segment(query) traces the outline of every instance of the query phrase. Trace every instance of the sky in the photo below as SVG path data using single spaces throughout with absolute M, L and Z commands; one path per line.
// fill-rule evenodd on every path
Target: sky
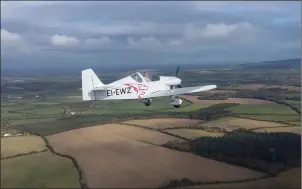
M 130 2 L 108 1 L 21 1 L 5 2 L 1 1 L 1 60 L 2 66 L 19 68 L 41 67 L 41 68 L 78 66 L 87 67 L 93 65 L 100 66 L 117 66 L 163 64 L 169 65 L 186 64 L 201 64 L 242 63 L 293 58 L 301 57 L 301 1 L 286 2 L 278 1 L 272 2 L 258 1 L 254 2 L 240 1 L 216 1 L 212 2 L 202 1 L 134 1 Z

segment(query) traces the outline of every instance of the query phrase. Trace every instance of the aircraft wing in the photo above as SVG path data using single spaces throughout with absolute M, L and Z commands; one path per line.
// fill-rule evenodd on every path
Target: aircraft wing
M 165 96 L 182 95 L 180 94 L 192 93 L 206 91 L 214 89 L 218 86 L 214 85 L 208 85 L 206 86 L 201 86 L 191 87 L 181 88 L 166 90 L 157 91 L 148 95 L 144 95 L 143 99 L 144 98 L 149 98 Z

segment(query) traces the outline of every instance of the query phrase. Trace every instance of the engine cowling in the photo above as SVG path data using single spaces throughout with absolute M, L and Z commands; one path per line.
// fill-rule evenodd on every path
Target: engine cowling
M 160 79 L 160 82 L 166 85 L 171 86 L 176 86 L 181 84 L 181 80 L 180 79 L 176 77 L 160 76 L 159 75 Z

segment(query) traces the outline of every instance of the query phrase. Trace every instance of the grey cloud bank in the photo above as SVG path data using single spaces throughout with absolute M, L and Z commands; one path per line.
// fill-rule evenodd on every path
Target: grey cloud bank
M 39 67 L 43 68 L 54 67 L 82 66 L 86 64 L 99 66 L 106 65 L 117 66 L 121 65 L 172 64 L 186 63 L 207 64 L 241 62 L 250 62 L 301 57 L 301 2 L 199 2 L 195 1 L 183 2 L 121 2 L 99 1 L 89 2 L 79 1 L 75 2 L 45 1 L 14 2 L 1 2 L 1 61 L 3 67 Z

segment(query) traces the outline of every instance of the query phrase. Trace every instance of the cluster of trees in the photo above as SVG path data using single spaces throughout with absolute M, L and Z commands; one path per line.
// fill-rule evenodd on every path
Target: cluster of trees
M 259 133 L 250 131 L 243 129 L 238 129 L 227 134 L 222 137 L 201 137 L 193 140 L 189 143 L 190 147 L 190 151 L 198 155 L 231 163 L 238 164 L 268 172 L 267 167 L 263 167 L 254 164 L 259 160 L 263 162 L 278 163 L 285 166 L 300 165 L 301 153 L 301 136 L 293 133 Z
M 282 133 L 278 132 L 274 133 L 262 133 L 254 132 L 243 129 L 238 129 L 227 134 L 222 137 L 201 137 L 196 139 L 192 141 L 190 145 L 193 152 L 200 155 L 205 155 L 210 156 L 214 154 L 232 157 L 245 158 L 255 158 L 264 160 L 269 161 L 276 161 L 286 163 L 289 159 L 301 157 L 301 138 L 299 135 L 292 133 Z

